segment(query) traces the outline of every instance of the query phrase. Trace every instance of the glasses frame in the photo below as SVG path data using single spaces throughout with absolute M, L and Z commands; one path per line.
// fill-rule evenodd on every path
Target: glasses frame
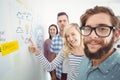
M 95 34 L 100 37 L 104 37 L 102 38 L 107 37 L 108 37 L 113 29 L 116 29 L 115 26 L 104 26 L 102 27 L 106 27 L 110 28 L 110 31 L 108 35 L 104 36 L 99 35 L 96 30 L 96 28 L 99 28 L 97 27 L 89 27 L 91 30 L 88 35 L 84 35 L 82 32 L 82 30 L 85 30 L 83 28 L 88 26 L 82 26 L 81 28 L 80 26 L 81 34 L 84 36 L 89 36 L 92 32 L 94 29 Z

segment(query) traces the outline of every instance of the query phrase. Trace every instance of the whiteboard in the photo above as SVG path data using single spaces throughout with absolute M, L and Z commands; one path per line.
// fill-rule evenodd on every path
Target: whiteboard
M 50 76 L 48 72 L 44 70 L 42 66 L 38 63 L 34 55 L 29 52 L 28 49 L 29 42 L 28 40 L 32 35 L 34 39 L 35 38 L 36 41 L 39 40 L 41 44 L 42 42 L 43 44 L 43 35 L 41 34 L 38 35 L 38 33 L 39 31 L 35 33 L 36 30 L 41 30 L 42 28 L 42 26 L 38 26 L 40 25 L 34 22 L 35 20 L 34 15 L 31 10 L 29 6 L 28 8 L 27 5 L 30 4 L 26 1 L 25 0 L 23 4 L 21 1 L 23 0 L 1 0 L 0 3 L 1 7 L 0 8 L 0 44 L 3 43 L 9 42 L 15 40 L 17 40 L 19 43 L 19 50 L 18 50 L 7 55 L 3 56 L 0 55 L 0 80 L 49 80 L 50 78 Z M 40 37 L 38 38 L 40 39 L 36 39 L 36 36 Z M 34 25 L 34 29 L 33 27 Z M 39 43 L 38 45 L 40 45 Z M 42 47 L 41 45 L 40 47 Z

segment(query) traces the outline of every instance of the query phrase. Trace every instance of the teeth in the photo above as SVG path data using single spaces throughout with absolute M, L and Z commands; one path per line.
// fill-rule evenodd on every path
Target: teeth
M 98 43 L 94 42 L 90 42 L 91 45 L 96 45 Z

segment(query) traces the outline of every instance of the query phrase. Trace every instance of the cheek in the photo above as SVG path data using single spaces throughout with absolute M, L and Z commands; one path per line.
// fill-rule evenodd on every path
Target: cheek
M 66 38 L 66 42 L 69 42 L 70 41 L 69 38 Z
M 109 43 L 111 39 L 104 39 L 104 44 L 108 44 Z
M 88 40 L 89 42 L 89 38 L 83 37 L 83 41 L 85 44 Z
M 55 31 L 55 35 L 57 32 L 58 31 Z
M 104 42 L 107 43 L 109 43 L 113 37 L 114 40 L 113 35 L 112 33 L 109 37 L 104 38 Z
M 56 34 L 56 32 L 54 31 L 51 33 Z

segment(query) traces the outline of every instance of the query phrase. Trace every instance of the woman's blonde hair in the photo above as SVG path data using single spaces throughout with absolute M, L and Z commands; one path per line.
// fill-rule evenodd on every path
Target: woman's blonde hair
M 80 44 L 81 48 L 83 45 L 83 41 L 81 33 L 79 28 L 80 28 L 78 24 L 76 23 L 70 23 L 72 24 L 68 24 L 64 29 L 63 35 L 64 37 L 64 42 L 63 53 L 64 53 L 67 58 L 69 53 L 70 53 L 70 51 L 71 53 L 74 47 L 67 41 L 66 34 L 69 29 L 73 27 L 80 33 Z

